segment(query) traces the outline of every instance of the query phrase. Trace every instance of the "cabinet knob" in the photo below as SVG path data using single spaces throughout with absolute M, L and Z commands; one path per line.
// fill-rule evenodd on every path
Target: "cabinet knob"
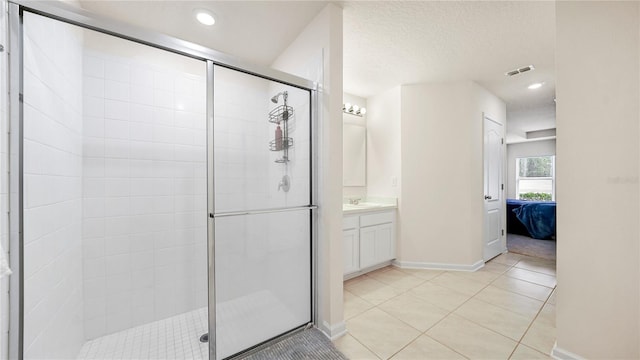
M 484 198 L 486 200 L 491 200 L 492 198 L 493 197 L 489 195 L 485 195 Z

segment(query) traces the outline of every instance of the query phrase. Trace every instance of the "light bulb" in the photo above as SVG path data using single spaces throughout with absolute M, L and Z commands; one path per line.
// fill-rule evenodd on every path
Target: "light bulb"
M 360 108 L 359 107 L 358 105 L 353 105 L 353 109 L 352 109 L 354 113 L 358 113 Z
M 360 113 L 363 115 L 366 114 L 367 111 L 366 108 L 365 109 L 364 107 L 360 109 Z
M 350 112 L 352 111 L 352 105 L 349 103 L 345 103 L 344 106 L 343 110 L 347 110 L 345 111 Z
M 214 25 L 216 21 L 212 13 L 209 12 L 205 10 L 198 10 L 194 13 L 196 13 L 196 18 L 201 24 L 205 25 L 210 26 Z

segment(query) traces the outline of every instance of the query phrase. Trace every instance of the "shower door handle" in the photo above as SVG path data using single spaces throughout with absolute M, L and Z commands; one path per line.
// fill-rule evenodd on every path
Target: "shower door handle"
M 485 195 L 484 198 L 486 200 L 491 200 L 492 198 L 492 196 L 490 195 Z

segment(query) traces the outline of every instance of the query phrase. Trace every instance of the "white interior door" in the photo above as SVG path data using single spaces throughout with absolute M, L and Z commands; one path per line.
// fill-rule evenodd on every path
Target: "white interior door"
M 484 261 L 489 260 L 503 252 L 505 248 L 503 244 L 503 186 L 503 126 L 484 115 Z

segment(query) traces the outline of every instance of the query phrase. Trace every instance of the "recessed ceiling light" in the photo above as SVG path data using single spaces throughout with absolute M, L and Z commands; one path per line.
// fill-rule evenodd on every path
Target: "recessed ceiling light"
M 195 11 L 195 16 L 198 21 L 202 24 L 205 25 L 210 26 L 214 25 L 216 21 L 214 15 L 209 11 L 200 9 Z
M 542 82 L 540 83 L 534 83 L 528 86 L 528 89 L 532 89 L 530 90 L 541 88 L 544 83 Z

